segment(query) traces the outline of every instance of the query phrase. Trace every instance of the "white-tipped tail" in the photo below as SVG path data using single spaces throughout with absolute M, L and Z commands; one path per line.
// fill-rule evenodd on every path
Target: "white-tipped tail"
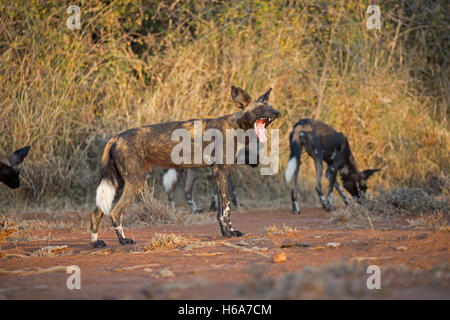
M 115 195 L 116 191 L 116 189 L 112 182 L 107 179 L 103 179 L 98 187 L 96 191 L 96 204 L 99 209 L 106 215 L 109 215 L 111 210 Z
M 176 183 L 177 179 L 177 173 L 176 169 L 169 169 L 163 176 L 163 185 L 167 193 L 168 192 L 172 189 L 173 184 Z
M 297 168 L 297 159 L 294 157 L 289 160 L 285 173 L 285 178 L 287 183 L 289 183 L 291 180 L 293 175 Z

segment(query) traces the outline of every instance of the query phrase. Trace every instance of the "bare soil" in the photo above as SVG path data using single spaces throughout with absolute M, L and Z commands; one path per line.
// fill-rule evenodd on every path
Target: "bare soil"
M 449 245 L 450 233 L 410 229 L 405 218 L 385 222 L 374 222 L 374 229 L 349 229 L 336 224 L 330 224 L 330 214 L 318 208 L 304 208 L 302 214 L 296 216 L 287 210 L 245 210 L 233 212 L 233 227 L 245 233 L 243 237 L 230 239 L 221 237 L 217 223 L 198 225 L 169 225 L 153 227 L 125 229 L 125 234 L 136 241 L 136 245 L 123 246 L 119 244 L 112 227 L 100 229 L 99 238 L 108 243 L 106 248 L 93 249 L 90 245 L 90 236 L 84 224 L 79 227 L 36 231 L 36 238 L 47 235 L 50 240 L 3 242 L 0 254 L 0 298 L 7 299 L 245 299 L 249 298 L 278 299 L 356 298 L 361 299 L 383 298 L 394 299 L 414 298 L 421 299 L 450 299 Z M 187 239 L 180 247 L 148 250 L 147 244 L 156 233 L 173 233 Z M 81 289 L 69 290 L 66 285 L 68 276 L 64 267 L 77 264 L 81 271 Z M 366 285 L 368 265 L 378 265 L 381 270 L 381 289 L 369 290 Z M 272 225 L 287 226 L 295 229 L 278 235 L 266 232 L 264 228 Z M 68 246 L 44 255 L 38 250 L 47 246 Z M 57 266 L 64 268 L 48 269 Z

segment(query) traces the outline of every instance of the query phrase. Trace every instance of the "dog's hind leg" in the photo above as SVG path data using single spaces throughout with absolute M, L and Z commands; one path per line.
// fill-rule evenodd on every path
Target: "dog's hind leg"
M 142 189 L 144 185 L 145 181 L 145 175 L 143 176 L 127 176 L 124 186 L 122 194 L 116 205 L 114 207 L 111 212 L 111 217 L 112 223 L 118 237 L 119 242 L 123 245 L 130 244 L 135 244 L 135 242 L 131 239 L 126 238 L 123 231 L 122 222 L 122 217 L 124 212 L 132 203 L 136 196 Z
M 195 213 L 200 213 L 204 211 L 200 209 L 198 209 L 197 205 L 194 200 L 192 195 L 195 184 L 197 177 L 197 169 L 195 168 L 189 168 L 187 172 L 187 177 L 185 189 L 185 197 L 187 201 L 191 207 L 191 210 Z
M 90 224 L 91 238 L 91 242 L 92 246 L 96 248 L 99 247 L 105 247 L 106 243 L 102 240 L 98 240 L 98 232 L 99 224 L 103 215 L 103 212 L 98 208 L 95 209 L 95 210 L 91 212 L 90 217 Z
M 217 218 L 222 234 L 227 237 L 240 236 L 244 234 L 237 230 L 233 230 L 231 222 L 231 215 L 230 202 L 228 198 L 228 188 L 227 177 L 230 167 L 225 165 L 214 165 L 212 170 L 214 175 L 216 178 L 219 194 L 219 200 L 217 214 Z
M 292 183 L 291 191 L 292 209 L 293 213 L 301 213 L 300 211 L 299 204 L 297 198 L 297 190 L 298 176 L 301 164 L 301 157 L 303 146 L 300 140 L 300 137 L 295 135 L 295 132 L 292 132 L 290 136 L 290 147 L 291 151 L 290 154 L 290 159 L 286 168 L 285 177 L 287 184 Z
M 293 182 L 291 190 L 292 210 L 295 213 L 300 214 L 301 212 L 299 207 L 297 187 L 298 181 L 298 176 L 300 168 L 300 162 L 299 164 L 296 168 L 293 177 Z

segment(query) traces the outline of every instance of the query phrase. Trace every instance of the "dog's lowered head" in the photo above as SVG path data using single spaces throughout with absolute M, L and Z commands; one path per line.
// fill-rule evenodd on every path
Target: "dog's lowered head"
M 370 176 L 381 169 L 368 169 L 361 172 L 356 169 L 349 171 L 345 166 L 344 169 L 341 169 L 340 172 L 344 188 L 355 198 L 365 198 L 367 190 L 367 181 Z

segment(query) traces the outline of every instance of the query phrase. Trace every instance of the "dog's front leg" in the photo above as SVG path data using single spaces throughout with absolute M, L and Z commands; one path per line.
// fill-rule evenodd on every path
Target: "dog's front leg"
M 222 234 L 227 237 L 240 236 L 244 234 L 237 230 L 233 230 L 231 223 L 231 215 L 230 202 L 228 198 L 228 188 L 227 177 L 231 166 L 225 165 L 214 165 L 212 170 L 214 175 L 216 179 L 219 195 L 219 201 L 217 211 L 217 218 Z

